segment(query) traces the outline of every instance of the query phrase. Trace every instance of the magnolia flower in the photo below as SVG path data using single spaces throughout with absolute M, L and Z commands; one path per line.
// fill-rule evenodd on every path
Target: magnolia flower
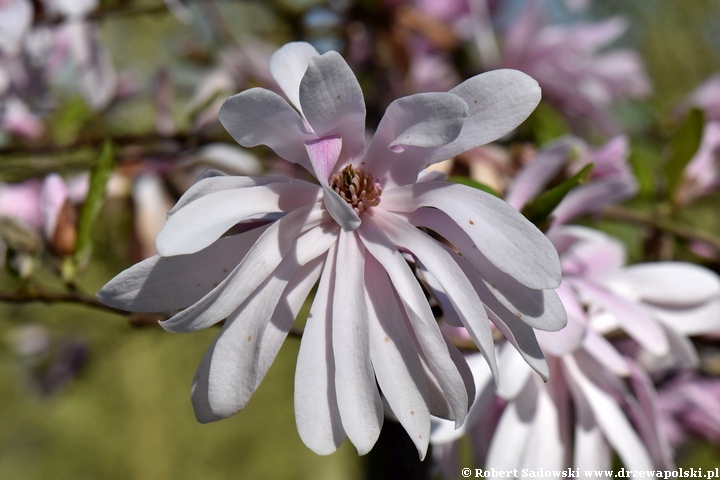
M 663 262 L 625 266 L 625 251 L 620 243 L 601 233 L 581 227 L 558 227 L 550 235 L 560 254 L 564 280 L 557 291 L 567 311 L 569 326 L 558 332 L 538 332 L 538 340 L 548 360 L 550 378 L 547 383 L 535 376 L 514 350 L 505 344 L 499 348 L 500 382 L 497 395 L 508 404 L 503 408 L 497 408 L 489 369 L 475 358 L 468 359 L 476 382 L 476 398 L 465 425 L 458 430 L 443 421 L 436 421 L 431 441 L 444 444 L 481 428 L 485 436 L 493 439 L 475 444 L 476 458 L 487 468 L 504 469 L 561 470 L 571 467 L 586 470 L 609 469 L 612 464 L 611 448 L 616 451 L 625 466 L 631 470 L 673 469 L 669 438 L 657 393 L 646 370 L 649 358 L 632 359 L 625 356 L 604 335 L 621 329 L 657 362 L 694 368 L 695 352 L 686 335 L 714 332 L 720 328 L 720 279 L 713 273 L 695 265 L 676 262 Z
M 269 368 L 311 288 L 319 281 L 300 346 L 295 379 L 295 419 L 302 440 L 319 455 L 333 452 L 347 436 L 362 455 L 371 449 L 380 433 L 384 410 L 379 389 L 423 457 L 428 447 L 431 414 L 462 424 L 474 392 L 470 370 L 456 348 L 445 340 L 407 259 L 424 268 L 436 294 L 445 299 L 482 351 L 493 372 L 497 370 L 489 318 L 539 373 L 548 374 L 531 326 L 555 331 L 565 324 L 564 312 L 552 288 L 558 286 L 559 268 L 556 252 L 545 236 L 509 205 L 490 195 L 465 186 L 418 178 L 424 167 L 505 135 L 523 121 L 539 102 L 537 83 L 520 72 L 505 70 L 478 75 L 447 93 L 418 94 L 396 100 L 388 109 L 368 147 L 365 143 L 365 106 L 359 84 L 341 56 L 333 51 L 321 55 L 307 43 L 290 43 L 274 53 L 270 70 L 291 104 L 271 91 L 256 87 L 229 98 L 220 111 L 220 121 L 241 146 L 269 145 L 283 159 L 300 164 L 315 176 L 317 184 L 284 177 L 231 177 L 210 171 L 180 198 L 156 240 L 158 255 L 132 267 L 108 283 L 98 295 L 106 304 L 133 311 L 181 311 L 160 324 L 173 333 L 194 331 L 227 320 L 203 359 L 192 386 L 192 401 L 198 421 L 209 422 L 232 415 L 244 407 Z M 432 229 L 455 245 L 455 251 L 418 228 Z

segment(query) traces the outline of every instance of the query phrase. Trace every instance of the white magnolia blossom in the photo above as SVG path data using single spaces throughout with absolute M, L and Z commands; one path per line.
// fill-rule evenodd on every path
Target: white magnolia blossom
M 158 254 L 121 273 L 98 293 L 104 303 L 127 310 L 178 312 L 160 324 L 173 333 L 193 331 L 226 321 L 201 363 L 192 386 L 192 401 L 198 421 L 211 422 L 242 410 L 266 373 L 312 287 L 319 282 L 302 337 L 295 376 L 295 414 L 301 439 L 318 454 L 330 454 L 348 437 L 362 455 L 375 445 L 385 414 L 380 392 L 424 458 L 430 435 L 430 414 L 462 424 L 474 395 L 473 377 L 461 353 L 442 335 L 426 297 L 407 260 L 422 269 L 434 295 L 449 307 L 477 344 L 493 372 L 498 371 L 490 321 L 496 325 L 536 371 L 547 377 L 547 368 L 532 327 L 555 331 L 565 326 L 565 312 L 554 290 L 561 278 L 557 253 L 546 237 L 507 203 L 474 188 L 418 176 L 428 166 L 508 134 L 527 117 L 541 99 L 537 83 L 525 74 L 510 70 L 492 71 L 472 78 L 447 93 L 427 93 L 401 98 L 390 105 L 369 145 L 365 144 L 365 105 L 359 84 L 342 57 L 334 51 L 321 55 L 307 43 L 291 43 L 278 50 L 271 59 L 271 72 L 290 102 L 270 91 L 256 87 L 229 98 L 220 111 L 221 123 L 242 146 L 268 145 L 283 159 L 300 164 L 315 176 L 317 184 L 285 177 L 234 177 L 211 171 L 197 181 L 174 206 L 156 240 Z M 452 249 L 417 226 L 433 230 L 454 245 Z

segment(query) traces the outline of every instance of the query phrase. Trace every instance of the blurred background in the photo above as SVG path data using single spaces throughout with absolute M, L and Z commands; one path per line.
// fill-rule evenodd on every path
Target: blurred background
M 569 132 L 596 146 L 620 131 L 631 137 L 631 161 L 641 192 L 626 205 L 638 212 L 669 209 L 664 221 L 680 220 L 711 238 L 720 239 L 720 198 L 717 191 L 685 201 L 677 195 L 670 200 L 657 178 L 668 161 L 667 148 L 686 126 L 691 94 L 720 70 L 720 3 L 714 0 L 672 1 L 650 0 L 549 0 L 537 2 L 547 25 L 570 26 L 617 20 L 617 32 L 595 42 L 597 52 L 631 51 L 636 57 L 594 65 L 598 79 L 628 82 L 584 91 L 592 100 L 586 109 L 567 87 L 553 92 L 553 80 L 566 81 L 552 68 L 571 46 L 569 39 L 533 62 L 509 48 L 513 41 L 530 46 L 532 36 L 512 40 L 509 33 L 528 8 L 526 0 L 482 1 L 480 14 L 463 1 L 399 0 L 99 0 L 0 0 L 0 238 L 6 254 L 0 281 L 0 479 L 20 479 L 346 479 L 367 478 L 364 462 L 348 442 L 335 454 L 320 458 L 302 444 L 295 428 L 293 409 L 294 364 L 300 340 L 290 337 L 247 408 L 231 418 L 208 425 L 197 424 L 188 395 L 194 372 L 217 329 L 185 335 L 167 333 L 157 326 L 158 316 L 129 315 L 97 305 L 93 294 L 119 271 L 154 253 L 153 239 L 170 207 L 199 173 L 210 166 L 241 175 L 290 169 L 276 162 L 268 149 L 240 150 L 217 122 L 217 111 L 225 97 L 254 86 L 277 88 L 268 71 L 269 55 L 287 41 L 307 40 L 320 51 L 339 50 L 357 74 L 368 104 L 368 128 L 374 128 L 392 99 L 419 91 L 446 90 L 468 77 L 495 67 L 528 68 L 540 81 L 546 95 L 539 109 L 507 144 L 512 149 L 538 147 Z M 680 258 L 718 269 L 717 243 L 705 242 L 697 249 L 651 237 L 635 222 L 607 216 L 593 223 L 625 241 L 632 261 Z M 720 467 L 720 454 L 711 439 L 696 437 L 676 448 L 679 466 Z M 709 341 L 702 358 L 705 374 L 720 374 L 720 350 Z

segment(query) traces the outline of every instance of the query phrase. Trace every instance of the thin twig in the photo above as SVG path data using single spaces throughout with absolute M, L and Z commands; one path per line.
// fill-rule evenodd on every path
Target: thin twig
M 706 243 L 719 250 L 720 250 L 720 237 L 687 225 L 680 225 L 673 221 L 663 218 L 650 217 L 645 214 L 622 207 L 618 206 L 612 206 L 601 209 L 601 214 L 604 218 L 639 224 L 657 229 L 672 234 L 677 237 L 687 240 L 696 240 Z
M 0 292 L 0 302 L 13 303 L 33 303 L 37 302 L 48 303 L 74 303 L 101 309 L 115 313 L 126 314 L 127 312 L 108 306 L 104 304 L 95 298 L 79 292 L 70 292 L 66 293 L 54 292 L 49 292 L 36 289 L 32 291 L 8 292 Z

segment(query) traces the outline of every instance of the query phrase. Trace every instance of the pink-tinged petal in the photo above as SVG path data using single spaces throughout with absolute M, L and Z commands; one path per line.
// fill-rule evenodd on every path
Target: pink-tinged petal
M 693 307 L 676 309 L 651 306 L 646 307 L 651 311 L 654 316 L 670 329 L 684 335 L 698 335 L 715 333 L 720 331 L 720 298 L 706 302 L 698 307 Z
M 297 245 L 296 240 L 301 234 L 329 220 L 315 205 L 293 211 L 267 228 L 239 265 L 215 288 L 194 304 L 160 324 L 168 331 L 180 332 L 193 331 L 204 328 L 216 323 L 231 314 L 277 267 L 291 249 Z M 297 241 L 303 244 L 306 251 L 293 250 L 298 259 L 305 256 L 314 257 L 325 251 L 333 240 L 333 231 L 330 227 L 327 233 L 318 238 L 315 232 L 309 237 L 317 240 L 317 244 Z
M 41 200 L 43 212 L 44 233 L 46 238 L 51 241 L 54 237 L 60 215 L 69 197 L 67 186 L 62 178 L 58 174 L 54 173 L 47 176 L 43 183 L 41 195 Z
M 560 139 L 545 147 L 519 172 L 510 185 L 505 196 L 506 202 L 515 208 L 520 210 L 531 200 L 539 195 L 547 184 L 553 179 L 567 163 L 572 152 L 580 148 L 582 144 L 580 140 L 570 137 Z
M 275 93 L 261 88 L 253 88 L 228 98 L 221 108 L 219 114 L 220 121 L 224 127 L 239 144 L 245 147 L 253 147 L 261 144 L 269 146 L 273 151 L 286 160 L 299 164 L 308 170 L 312 171 L 306 152 L 302 147 L 305 141 L 314 137 L 307 133 L 301 117 L 285 100 Z
M 199 198 L 176 211 L 170 216 L 158 235 L 156 243 L 158 253 L 162 256 L 171 256 L 195 253 L 210 245 L 233 226 L 246 218 L 261 214 L 290 211 L 309 204 L 315 203 L 319 198 L 317 186 L 303 182 L 301 183 L 277 183 L 261 186 L 218 191 Z
M 214 415 L 223 418 L 233 415 L 245 407 L 257 387 L 257 372 L 262 343 L 262 336 L 275 309 L 289 281 L 303 267 L 289 255 L 273 273 L 227 320 L 214 346 L 214 350 L 209 370 L 208 389 L 208 401 Z
M 607 275 L 613 276 L 624 266 L 627 260 L 626 250 L 622 243 L 600 232 L 583 227 L 572 226 L 551 230 L 548 236 L 561 252 L 561 263 L 564 276 L 572 275 L 587 278 L 601 278 Z M 561 245 L 566 242 L 570 243 L 565 246 Z
M 666 433 L 663 427 L 658 394 L 648 374 L 635 362 L 629 360 L 630 378 L 633 388 L 634 397 L 630 394 L 626 394 L 626 400 L 631 406 L 631 413 L 635 424 L 638 428 L 643 440 L 656 464 L 662 468 L 668 470 L 675 468 L 673 460 L 673 453 Z
M 589 281 L 578 278 L 571 278 L 572 285 L 579 291 L 581 297 L 592 305 L 596 305 L 613 316 L 618 325 L 647 350 L 656 355 L 664 355 L 668 350 L 668 342 L 662 328 L 651 316 L 648 311 L 641 306 L 616 295 Z
M 457 138 L 467 117 L 468 105 L 459 97 L 449 93 L 420 93 L 395 100 L 387 109 L 374 135 L 367 152 L 362 167 L 373 173 L 380 181 L 388 168 L 402 172 L 403 168 L 393 163 L 410 164 L 416 163 L 416 150 L 403 154 L 404 146 L 426 147 L 438 147 L 449 143 Z
M 143 258 L 147 258 L 156 254 L 155 240 L 167 218 L 167 212 L 173 207 L 173 201 L 163 180 L 156 172 L 146 172 L 136 177 L 132 190 L 132 198 L 134 210 L 134 230 Z
M 514 70 L 502 69 L 488 72 L 473 77 L 454 88 L 449 92 L 462 98 L 469 106 L 468 117 L 458 138 L 450 144 L 437 148 L 429 160 L 430 164 L 453 157 L 459 154 L 498 139 L 515 129 L 529 116 L 539 103 L 542 91 L 536 81 L 524 73 Z
M 400 306 L 384 269 L 370 254 L 365 259 L 365 284 L 368 300 L 370 352 L 374 371 L 381 390 L 395 416 L 405 429 L 416 447 L 421 459 L 425 457 L 430 437 L 430 415 L 428 405 L 428 395 L 424 371 L 413 340 L 407 329 Z
M 316 177 L 319 181 L 324 191 L 323 199 L 329 213 L 345 231 L 353 231 L 359 227 L 361 221 L 358 215 L 348 203 L 336 192 L 330 188 L 328 184 L 331 173 L 339 157 L 342 147 L 342 138 L 335 136 L 332 136 L 306 141 L 305 146 Z
M 531 434 L 533 422 L 537 414 L 538 402 L 538 394 L 537 387 L 533 381 L 528 381 L 516 399 L 508 404 L 502 414 L 489 449 L 486 468 L 501 470 L 513 470 L 517 467 L 528 447 L 527 442 Z
M 273 362 L 304 303 L 320 276 L 325 262 L 313 261 L 298 271 L 286 288 L 283 294 L 283 299 L 278 303 L 262 336 L 258 363 L 255 389 L 257 389 Z
M 335 369 L 332 338 L 333 334 L 332 301 L 334 294 L 335 274 L 335 260 L 336 248 L 332 247 L 328 253 L 321 279 L 310 311 L 301 342 L 296 366 L 294 399 L 296 423 L 300 437 L 309 448 L 319 455 L 326 455 L 334 452 L 346 437 L 342 424 L 336 393 Z
M 653 468 L 653 464 L 646 449 L 616 400 L 588 378 L 585 370 L 594 366 L 582 364 L 574 356 L 567 356 L 564 361 L 565 369 L 571 379 L 570 385 L 572 393 L 576 403 L 585 401 L 592 412 L 598 425 L 603 432 L 607 440 L 617 453 L 625 466 L 630 470 L 649 470 Z
M 457 426 L 463 423 L 468 408 L 468 396 L 464 381 L 450 355 L 438 325 L 433 316 L 424 294 L 403 256 L 384 234 L 371 217 L 367 217 L 358 231 L 367 250 L 385 269 L 402 302 L 413 332 L 434 378 L 444 394 L 444 401 L 448 403 Z
M 383 405 L 377 388 L 370 355 L 368 324 L 368 308 L 365 293 L 364 268 L 364 248 L 355 233 L 342 231 L 339 236 L 336 263 L 343 270 L 336 276 L 332 304 L 332 337 L 334 357 L 336 394 L 343 428 L 360 455 L 368 453 L 377 441 L 383 421 Z
M 517 281 L 509 275 L 499 270 L 479 251 L 471 238 L 467 235 L 464 230 L 444 213 L 435 209 L 423 208 L 406 215 L 408 219 L 415 226 L 430 228 L 450 242 L 472 266 L 479 274 L 488 289 L 477 289 L 481 299 L 485 302 L 483 295 L 489 290 L 494 297 L 507 309 L 534 328 L 553 331 L 561 329 L 565 326 L 565 312 L 562 304 L 553 290 L 536 290 L 528 288 Z
M 435 240 L 429 236 L 398 217 L 378 210 L 374 214 L 374 218 L 382 228 L 392 242 L 401 249 L 409 251 L 413 255 L 423 264 L 438 281 L 447 295 L 455 310 L 460 316 L 464 325 L 488 362 L 495 377 L 497 377 L 497 365 L 493 340 L 487 315 L 482 303 L 475 290 L 463 271 L 456 262 L 458 261 Z
M 637 192 L 638 187 L 634 179 L 621 180 L 610 179 L 590 181 L 591 183 L 577 187 L 568 194 L 553 212 L 554 224 L 562 225 L 581 215 L 593 213 L 606 206 L 621 202 L 634 196 Z
M 710 300 L 720 298 L 720 277 L 711 271 L 700 266 L 681 262 L 657 262 L 653 263 L 637 264 L 625 268 L 614 277 L 603 283 L 613 290 L 630 298 L 655 304 L 674 308 L 693 307 Z
M 322 55 L 309 58 L 307 70 L 300 84 L 300 102 L 304 116 L 318 137 L 338 135 L 342 138 L 343 151 L 340 159 L 342 165 L 359 156 L 365 151 L 365 105 L 362 91 L 354 74 L 345 61 L 337 52 L 331 51 Z
M 592 329 L 587 329 L 585 337 L 583 341 L 583 347 L 584 351 L 591 356 L 601 365 L 609 371 L 618 376 L 624 377 L 629 375 L 629 369 L 627 361 L 607 339 Z
M 655 357 L 649 360 L 660 369 L 664 368 L 667 370 L 672 369 L 683 370 L 681 369 L 690 370 L 697 369 L 700 364 L 700 360 L 694 344 L 690 339 L 670 328 L 664 327 L 665 332 L 669 343 L 669 354 L 660 360 Z
M 171 257 L 161 257 L 156 255 L 136 264 L 117 275 L 98 292 L 97 297 L 106 305 L 129 311 L 140 312 L 163 312 L 172 311 L 189 306 L 198 301 L 228 276 L 229 272 L 239 264 L 267 227 L 260 227 L 245 233 L 222 238 L 207 248 L 194 254 Z
M 561 278 L 560 265 L 555 249 L 545 235 L 516 210 L 501 200 L 487 193 L 463 185 L 440 182 L 425 182 L 388 190 L 383 193 L 382 204 L 386 210 L 401 212 L 412 212 L 421 207 L 433 207 L 443 211 L 458 224 L 473 241 L 482 254 L 500 270 L 512 276 L 515 280 L 532 289 L 544 289 L 558 287 Z
M 316 49 L 311 45 L 305 42 L 290 42 L 279 49 L 270 57 L 270 70 L 273 77 L 292 104 L 302 113 L 300 101 L 300 87 L 301 81 L 306 72 L 310 59 L 319 55 Z
M 36 179 L 31 179 L 21 183 L 11 184 L 4 184 L 0 183 L 0 216 L 6 216 L 15 218 L 20 220 L 30 227 L 39 231 L 43 228 L 44 219 L 41 199 L 42 195 L 42 184 Z

